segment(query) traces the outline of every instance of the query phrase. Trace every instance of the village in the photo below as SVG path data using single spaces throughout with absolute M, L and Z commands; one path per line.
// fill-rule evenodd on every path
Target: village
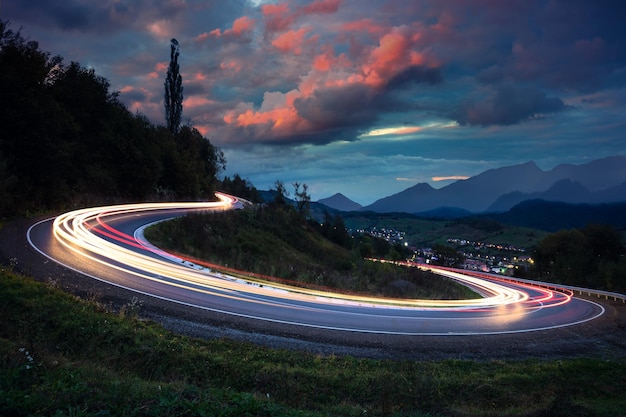
M 523 276 L 525 269 L 533 264 L 531 256 L 527 254 L 526 248 L 518 247 L 504 243 L 496 244 L 469 240 L 458 237 L 451 237 L 446 240 L 447 246 L 456 250 L 462 259 L 461 265 L 455 265 L 462 269 L 492 273 L 510 276 Z M 413 244 L 408 240 L 406 232 L 389 228 L 380 228 L 372 227 L 365 229 L 357 229 L 356 233 L 366 234 L 384 239 L 393 245 L 400 244 L 408 248 L 413 255 L 407 260 L 420 264 L 440 264 L 440 260 L 436 250 L 431 247 L 419 247 Z

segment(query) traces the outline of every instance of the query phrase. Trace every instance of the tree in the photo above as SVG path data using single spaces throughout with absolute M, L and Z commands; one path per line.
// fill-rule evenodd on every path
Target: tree
M 285 187 L 283 182 L 279 180 L 276 180 L 274 186 L 274 202 L 273 200 L 274 205 L 282 207 L 287 205 L 287 198 L 289 194 Z
M 182 79 L 178 62 L 179 52 L 179 42 L 175 39 L 171 39 L 171 56 L 166 79 L 164 84 L 165 88 L 164 104 L 165 108 L 165 115 L 167 127 L 173 134 L 178 133 L 180 128 L 182 113 L 183 92 Z
M 580 229 L 572 229 L 570 230 L 561 230 L 553 234 L 547 235 L 538 245 L 534 253 L 535 265 L 540 277 L 544 277 L 551 282 L 565 283 L 570 285 L 583 286 L 589 285 L 593 268 L 591 261 L 589 244 L 585 235 Z
M 310 202 L 311 198 L 308 192 L 308 184 L 293 183 L 294 191 L 296 199 L 297 210 L 305 220 L 309 216 L 310 208 Z
M 460 267 L 465 259 L 463 255 L 453 248 L 442 244 L 435 244 L 433 247 L 433 251 L 434 255 L 433 262 L 436 265 L 452 267 Z

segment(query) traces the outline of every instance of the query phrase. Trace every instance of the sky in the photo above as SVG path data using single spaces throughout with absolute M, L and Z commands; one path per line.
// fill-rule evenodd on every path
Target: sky
M 66 64 L 75 61 L 106 78 L 130 111 L 143 114 L 156 124 L 165 124 L 163 97 L 172 37 L 180 44 L 179 64 L 184 86 L 183 123 L 192 125 L 224 152 L 227 162 L 225 175 L 239 174 L 260 189 L 273 189 L 275 182 L 307 184 L 313 202 L 339 192 L 363 206 L 422 182 L 437 188 L 490 169 L 533 161 L 545 171 L 563 163 L 582 164 L 612 155 L 626 155 L 626 3 L 619 0 L 212 0 L 0 0 L 0 20 L 10 21 L 10 28 L 39 43 L 40 49 L 63 57 Z

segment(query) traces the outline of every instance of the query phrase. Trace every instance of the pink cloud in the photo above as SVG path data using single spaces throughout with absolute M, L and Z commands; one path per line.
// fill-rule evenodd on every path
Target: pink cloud
M 280 35 L 272 41 L 272 45 L 274 46 L 282 52 L 291 52 L 298 55 L 302 53 L 302 45 L 304 41 L 305 36 L 310 29 L 305 28 L 301 28 L 296 31 L 292 30 L 284 33 Z
M 300 116 L 294 106 L 294 102 L 297 98 L 302 97 L 302 93 L 297 89 L 284 94 L 279 92 L 265 93 L 263 104 L 259 110 L 255 110 L 248 105 L 241 104 L 238 108 L 227 112 L 223 119 L 224 122 L 234 128 L 244 128 L 266 138 L 282 138 L 309 131 L 312 127 L 309 123 Z
M 209 32 L 205 32 L 195 37 L 194 40 L 197 42 L 201 42 L 206 40 L 210 37 L 218 38 L 224 36 L 229 36 L 238 37 L 254 29 L 255 20 L 247 16 L 243 16 L 238 18 L 234 21 L 231 29 L 227 29 L 222 32 L 221 29 L 217 28 Z
M 356 32 L 367 33 L 378 36 L 383 33 L 386 29 L 385 27 L 377 24 L 370 19 L 365 18 L 360 20 L 343 23 L 341 26 L 341 32 L 348 32 L 346 33 Z
M 212 103 L 212 101 L 205 97 L 199 96 L 190 96 L 192 97 L 185 98 L 183 102 L 184 109 L 185 108 L 191 108 L 204 106 Z
M 235 35 L 240 35 L 245 32 L 252 30 L 254 27 L 255 20 L 250 18 L 246 16 L 242 16 L 234 21 L 232 28 L 232 33 Z
M 295 19 L 295 15 L 289 13 L 289 7 L 287 3 L 280 3 L 278 4 L 264 4 L 261 8 L 266 24 L 265 26 L 267 31 L 272 32 L 278 32 L 287 29 L 292 24 Z
M 428 64 L 427 60 L 424 54 L 416 50 L 415 45 L 420 39 L 420 33 L 414 32 L 408 25 L 394 28 L 380 38 L 379 45 L 370 52 L 367 62 L 363 67 L 364 77 L 364 82 L 369 85 L 376 87 L 386 83 L 389 79 L 403 70 L 411 66 L 420 66 Z M 435 62 L 430 62 L 431 66 Z
M 217 36 L 219 36 L 219 29 L 214 29 L 216 30 L 209 32 L 211 33 L 205 32 L 199 35 L 194 38 L 194 41 L 198 42 L 202 42 L 208 39 L 210 35 L 214 34 L 215 31 L 218 31 Z
M 342 0 L 316 0 L 311 4 L 302 8 L 302 12 L 307 14 L 322 13 L 334 13 L 338 10 L 340 3 L 341 5 Z
M 174 30 L 172 22 L 162 19 L 164 20 L 158 20 L 151 23 L 147 25 L 148 32 L 154 36 L 160 38 L 167 38 L 171 37 Z
M 329 71 L 333 62 L 333 61 L 332 57 L 327 54 L 320 54 L 315 57 L 313 63 L 313 68 L 319 71 Z
M 232 73 L 237 73 L 241 71 L 243 67 L 242 63 L 238 60 L 234 59 L 227 59 L 229 60 L 222 61 L 220 64 L 220 68 L 223 70 L 227 70 Z

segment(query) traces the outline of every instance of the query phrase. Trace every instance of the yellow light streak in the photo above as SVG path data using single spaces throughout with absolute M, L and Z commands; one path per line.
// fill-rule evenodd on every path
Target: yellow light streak
M 218 202 L 171 203 L 143 203 L 89 208 L 70 212 L 56 217 L 53 226 L 54 236 L 65 248 L 83 258 L 126 273 L 138 278 L 171 285 L 178 288 L 258 303 L 268 303 L 266 296 L 271 295 L 276 303 L 287 303 L 295 301 L 303 301 L 316 305 L 344 304 L 342 305 L 402 309 L 479 309 L 513 305 L 520 306 L 531 298 L 527 293 L 487 279 L 433 267 L 428 268 L 436 273 L 457 281 L 477 290 L 484 297 L 479 299 L 447 300 L 399 299 L 344 294 L 297 287 L 250 278 L 242 279 L 184 263 L 174 255 L 159 251 L 142 240 L 131 236 L 135 245 L 144 247 L 146 252 L 128 248 L 116 241 L 109 240 L 94 231 L 101 221 L 127 215 L 138 215 L 148 212 L 176 210 L 183 212 L 201 210 L 229 210 L 238 205 L 238 198 L 217 193 Z M 546 292 L 545 300 L 551 296 Z M 162 257 L 155 257 L 155 253 Z

